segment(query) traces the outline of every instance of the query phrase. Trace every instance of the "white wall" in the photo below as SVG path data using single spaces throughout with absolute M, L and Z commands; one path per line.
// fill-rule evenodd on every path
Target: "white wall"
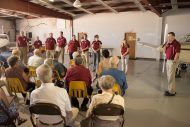
M 28 19 L 17 20 L 16 23 L 16 29 L 20 31 L 31 32 L 32 32 L 32 43 L 36 40 L 36 36 L 40 36 L 39 37 L 43 44 L 44 43 L 45 43 L 46 38 L 49 37 L 49 33 L 52 32 L 55 39 L 57 39 L 59 37 L 60 31 L 63 31 L 65 36 L 68 42 L 71 38 L 71 28 L 70 21 L 68 20 L 63 20 L 63 24 L 59 25 L 59 27 L 57 27 L 57 20 L 61 20 L 60 19 L 52 18 L 40 18 L 38 19 Z
M 155 14 L 151 12 L 147 11 L 148 12 L 125 12 L 117 14 L 111 13 L 105 13 L 93 15 L 88 15 L 74 19 L 74 32 L 77 36 L 78 32 L 84 32 L 88 34 L 90 42 L 91 41 L 93 41 L 93 37 L 95 34 L 99 34 L 100 38 L 103 43 L 103 47 L 107 47 L 114 48 L 114 53 L 115 55 L 119 55 L 119 50 L 120 44 L 122 40 L 124 37 L 124 33 L 127 32 L 136 32 L 137 34 L 137 38 L 140 38 L 140 42 L 145 42 L 150 43 L 155 45 L 159 45 L 161 41 L 162 18 L 160 18 Z M 136 57 L 149 58 L 159 58 L 160 54 L 156 51 L 153 49 L 141 46 L 142 45 L 137 44 L 136 49 Z
M 0 33 L 2 33 L 2 25 L 4 29 L 4 33 L 8 34 L 9 36 L 9 38 L 11 42 L 14 41 L 15 41 L 15 29 L 14 22 L 10 20 L 2 19 L 0 19 Z
M 184 10 L 170 11 L 168 12 L 163 15 L 164 17 L 164 24 L 168 24 L 168 31 L 172 31 L 176 33 L 176 38 L 179 39 L 184 35 L 189 34 L 190 34 L 190 9 L 182 9 Z

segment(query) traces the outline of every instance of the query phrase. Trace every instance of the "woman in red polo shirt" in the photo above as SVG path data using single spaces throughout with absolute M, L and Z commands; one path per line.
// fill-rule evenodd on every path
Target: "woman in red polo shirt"
M 92 43 L 92 48 L 94 59 L 94 66 L 93 71 L 95 71 L 97 66 L 100 61 L 100 51 L 102 43 L 99 39 L 99 35 L 95 35 L 94 37 L 94 41 Z
M 121 45 L 120 49 L 121 57 L 122 67 L 122 71 L 123 71 L 127 74 L 128 69 L 128 65 L 129 53 L 129 49 L 130 47 L 126 40 L 124 39 Z

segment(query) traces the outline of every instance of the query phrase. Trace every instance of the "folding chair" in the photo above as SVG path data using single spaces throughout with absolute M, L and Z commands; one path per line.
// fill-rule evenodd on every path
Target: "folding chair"
M 29 70 L 29 76 L 33 78 L 34 80 L 35 82 L 36 80 L 37 75 L 36 72 L 36 67 L 30 66 L 28 66 Z
M 30 119 L 32 123 L 33 126 L 36 127 L 37 127 L 37 126 L 34 121 L 33 116 L 34 114 L 39 115 L 59 115 L 62 119 L 60 122 L 52 124 L 51 125 L 56 125 L 60 124 L 64 122 L 64 127 L 66 127 L 66 121 L 64 116 L 62 116 L 60 108 L 56 105 L 55 104 L 47 103 L 35 103 L 37 104 L 33 104 L 29 107 L 30 115 Z M 46 123 L 43 122 L 39 120 L 39 121 L 41 124 L 49 126 L 50 124 Z
M 17 78 L 6 78 L 7 80 L 8 85 L 8 89 L 10 93 L 15 93 L 15 95 L 17 98 L 18 99 L 16 92 L 17 93 L 22 93 L 27 95 L 27 91 L 25 91 L 19 79 Z M 24 102 L 25 100 L 27 98 L 24 98 Z M 30 91 L 29 89 L 28 91 Z
M 69 95 L 70 97 L 83 98 L 87 98 L 88 97 L 86 83 L 83 81 L 71 81 L 69 85 Z
M 107 124 L 112 125 L 115 127 L 123 127 L 124 123 L 124 110 L 122 106 L 121 105 L 113 104 L 100 104 L 98 105 L 93 108 L 92 115 L 92 121 L 93 127 L 103 127 L 107 125 Z M 106 116 L 106 118 L 109 118 L 109 116 L 113 117 L 114 116 L 118 117 L 119 123 L 118 121 L 106 120 L 99 119 L 99 116 Z M 102 125 L 102 126 L 97 124 L 101 123 Z

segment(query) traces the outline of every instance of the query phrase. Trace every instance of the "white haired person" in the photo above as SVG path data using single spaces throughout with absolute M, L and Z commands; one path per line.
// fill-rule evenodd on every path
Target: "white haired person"
M 41 51 L 39 49 L 35 49 L 34 51 L 34 55 L 30 57 L 29 57 L 28 61 L 28 65 L 31 66 L 36 67 L 36 68 L 42 64 L 43 64 L 44 60 L 41 56 Z
M 92 113 L 92 111 L 94 107 L 100 104 L 104 104 L 109 102 L 111 100 L 111 103 L 114 104 L 121 105 L 125 110 L 125 104 L 124 99 L 123 97 L 119 95 L 115 95 L 115 94 L 112 89 L 113 86 L 115 82 L 115 80 L 112 76 L 108 75 L 103 75 L 105 76 L 100 77 L 99 81 L 100 87 L 101 88 L 103 92 L 101 94 L 97 94 L 93 96 L 92 100 L 89 106 L 89 108 L 86 115 L 88 118 Z M 99 119 L 103 120 L 107 120 L 116 121 L 117 126 L 118 124 L 121 125 L 122 123 L 119 118 L 121 117 L 118 116 L 98 116 Z M 110 125 L 114 123 L 108 123 L 106 125 L 107 127 L 111 126 L 111 127 L 116 125 Z M 98 125 L 101 127 L 103 126 L 100 126 L 104 124 L 100 123 L 102 122 L 98 120 Z M 95 117 L 94 122 L 96 122 L 96 118 Z M 112 98 L 112 100 L 110 99 Z
M 54 83 L 52 83 L 52 69 L 46 64 L 42 64 L 44 65 L 40 65 L 36 70 L 37 76 L 42 83 L 40 87 L 32 92 L 31 95 L 30 104 L 33 104 L 41 102 L 50 103 L 57 105 L 61 110 L 62 115 L 65 117 L 66 117 L 66 123 L 69 127 L 70 126 L 74 127 L 74 122 L 76 117 L 78 113 L 78 109 L 76 108 L 71 108 L 71 105 L 69 97 L 66 90 L 64 88 L 60 88 L 54 85 Z M 63 124 L 59 122 L 62 120 L 60 116 L 55 116 L 41 115 L 43 116 L 38 115 L 38 120 L 42 122 L 37 123 L 39 127 L 42 127 L 46 126 L 40 123 L 52 124 L 50 125 L 57 124 L 56 127 L 60 127 L 64 125 Z M 58 124 L 59 123 L 61 124 Z
M 121 91 L 121 95 L 124 95 L 126 90 L 128 87 L 126 79 L 126 76 L 124 72 L 119 70 L 118 67 L 119 62 L 119 58 L 116 56 L 114 56 L 110 58 L 109 63 L 110 68 L 103 71 L 102 74 L 103 75 L 110 75 L 114 77 L 116 81 L 116 82 L 120 87 Z

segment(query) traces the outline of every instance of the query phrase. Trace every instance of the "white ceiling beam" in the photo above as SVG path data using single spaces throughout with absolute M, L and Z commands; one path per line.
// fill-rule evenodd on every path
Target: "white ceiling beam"
M 70 12 L 60 8 L 54 6 L 48 3 L 43 0 L 36 0 L 34 1 L 38 1 L 43 4 L 50 7 L 51 8 L 58 10 L 58 11 L 66 13 L 72 16 L 76 16 L 76 14 Z
M 133 8 L 137 8 L 137 6 L 135 5 L 128 6 L 124 5 L 123 6 L 113 7 L 111 8 L 116 9 L 121 9 L 130 8 L 128 9 Z M 88 10 L 90 11 L 94 11 L 98 10 L 105 9 L 105 7 L 98 7 L 94 8 L 89 8 Z M 73 9 L 69 10 L 72 11 L 76 11 L 76 12 L 81 10 Z
M 96 1 L 101 3 L 103 6 L 107 8 L 111 11 L 115 13 L 118 13 L 118 11 L 114 9 L 103 1 L 101 0 L 96 0 Z
M 133 1 L 141 11 L 145 12 L 146 10 L 142 4 L 141 4 L 139 0 L 133 0 Z
M 178 4 L 177 0 L 171 0 L 172 9 L 175 10 L 179 9 L 178 8 Z
M 91 12 L 86 9 L 82 8 L 84 7 L 78 7 L 80 8 L 76 8 L 78 9 L 85 12 L 89 14 L 95 14 Z M 71 1 L 67 0 L 60 0 L 66 3 L 71 6 L 73 6 L 73 3 Z
M 0 11 L 0 14 L 6 15 L 7 16 L 20 18 L 24 18 L 24 16 L 20 16 L 15 14 L 11 14 L 4 12 Z

